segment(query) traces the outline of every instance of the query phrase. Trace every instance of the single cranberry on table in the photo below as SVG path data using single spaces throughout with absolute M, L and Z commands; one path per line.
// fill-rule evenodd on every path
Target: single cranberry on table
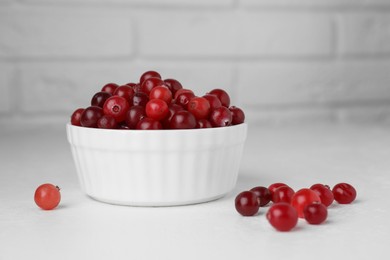
M 136 129 L 141 130 L 157 130 L 162 129 L 162 124 L 160 123 L 161 122 L 151 118 L 146 117 L 142 119 L 137 123 Z
M 253 192 L 258 196 L 260 203 L 260 207 L 263 207 L 267 205 L 271 200 L 271 194 L 268 188 L 262 186 L 258 186 L 251 189 L 249 190 Z
M 82 113 L 84 112 L 84 108 L 79 108 L 75 110 L 71 116 L 71 124 L 77 126 L 81 126 L 80 120 L 81 118 Z
M 230 111 L 227 107 L 221 106 L 211 111 L 209 119 L 213 127 L 221 127 L 230 126 L 232 122 L 232 115 Z
M 114 117 L 113 117 L 109 115 L 103 115 L 97 122 L 97 126 L 98 128 L 107 129 L 116 129 L 118 125 Z
M 148 71 L 144 72 L 141 76 L 139 81 L 141 85 L 146 79 L 148 79 L 153 77 L 156 78 L 160 78 L 161 80 L 161 76 L 158 72 L 154 71 Z
M 280 187 L 284 186 L 288 186 L 287 184 L 279 182 L 275 183 L 274 183 L 268 186 L 268 191 L 269 189 L 271 195 L 271 199 L 272 201 L 272 197 L 275 190 Z
M 293 196 L 295 192 L 294 191 L 291 187 L 287 186 L 283 186 L 279 187 L 275 190 L 274 191 L 272 195 L 272 200 L 274 203 L 283 202 L 290 203 Z
M 183 110 L 175 113 L 172 117 L 170 121 L 170 129 L 192 129 L 196 128 L 196 119 L 194 115 L 193 115 L 189 112 L 185 110 Z
M 109 98 L 108 98 L 104 104 L 103 109 L 105 115 L 109 115 L 113 117 L 114 117 L 117 122 L 121 122 L 125 120 L 126 114 L 126 113 L 130 108 L 130 106 L 128 102 L 125 98 L 118 96 L 113 96 Z
M 213 89 L 207 94 L 211 94 L 216 95 L 221 102 L 222 106 L 227 107 L 227 109 L 230 105 L 230 97 L 226 91 L 222 89 Z
M 202 97 L 194 97 L 192 98 L 191 98 L 187 105 L 187 110 L 192 113 L 195 117 L 197 119 L 207 119 L 210 113 L 210 105 L 207 99 L 206 99 Z
M 323 204 L 327 207 L 331 205 L 332 204 L 334 200 L 334 196 L 332 192 L 329 187 L 329 186 L 321 184 L 314 184 L 309 188 L 312 190 L 316 192 L 319 196 L 321 200 L 322 205 Z
M 104 85 L 101 90 L 101 91 L 111 93 L 109 94 L 113 94 L 117 87 L 118 89 L 119 85 L 115 83 L 109 83 L 105 85 Z
M 152 77 L 147 79 L 141 84 L 140 91 L 146 93 L 148 95 L 149 95 L 151 90 L 155 87 L 160 86 L 165 86 L 164 83 L 164 81 L 159 78 Z
M 320 224 L 324 222 L 327 218 L 328 213 L 327 212 L 327 208 L 324 204 L 320 203 L 314 203 L 310 204 L 305 207 L 303 212 L 305 220 L 310 224 Z
M 160 99 L 151 99 L 146 105 L 145 110 L 147 117 L 153 118 L 154 119 L 158 121 L 162 120 L 167 117 L 169 112 L 169 108 L 166 102 Z
M 300 218 L 304 218 L 304 216 L 303 212 L 305 207 L 310 204 L 315 203 L 321 203 L 321 200 L 319 196 L 316 192 L 312 190 L 307 188 L 303 188 L 303 189 L 298 190 L 293 196 L 291 200 L 291 204 L 296 210 Z
M 104 115 L 103 110 L 102 108 L 95 106 L 90 106 L 85 109 L 81 115 L 80 120 L 80 122 L 81 126 L 86 127 L 96 128 L 97 126 L 97 121 Z
M 235 106 L 233 106 L 229 107 L 229 109 L 232 113 L 232 125 L 235 125 L 243 123 L 245 120 L 245 115 L 242 109 L 239 108 Z
M 133 97 L 132 100 L 132 105 L 135 106 L 140 105 L 145 107 L 148 101 L 149 101 L 149 97 L 146 93 L 140 92 L 136 92 Z M 131 102 L 130 103 L 131 105 Z
M 51 210 L 55 208 L 59 205 L 61 198 L 60 189 L 58 186 L 48 183 L 47 183 L 40 185 L 35 191 L 34 196 L 34 200 L 38 207 L 39 207 L 44 210 Z
M 97 106 L 102 108 L 105 102 L 108 98 L 112 96 L 112 94 L 108 92 L 102 91 L 100 92 L 95 93 L 91 100 L 91 106 Z
M 164 81 L 165 85 L 169 88 L 173 95 L 175 95 L 175 94 L 178 90 L 183 88 L 181 83 L 175 79 L 164 79 Z
M 334 199 L 340 204 L 349 204 L 353 202 L 356 198 L 357 194 L 356 189 L 351 185 L 347 183 L 338 183 L 333 187 L 332 192 L 334 196 Z
M 196 128 L 212 128 L 212 126 L 209 120 L 205 119 L 200 119 L 198 120 L 197 121 Z
M 146 117 L 145 107 L 137 105 L 135 106 L 133 106 L 127 111 L 125 120 L 127 125 L 130 129 L 135 129 L 137 125 L 140 120 Z
M 298 214 L 295 208 L 290 205 L 289 203 L 281 202 L 280 203 L 276 203 L 271 206 L 266 214 L 266 217 L 269 222 L 276 230 L 285 232 L 291 230 L 297 225 L 298 221 Z
M 160 99 L 164 101 L 168 104 L 170 104 L 172 100 L 172 93 L 167 86 L 156 86 L 150 91 L 149 98 L 150 100 L 155 99 Z
M 235 207 L 238 213 L 239 212 L 241 215 L 246 216 L 252 216 L 256 214 L 258 212 L 260 205 L 257 195 L 254 192 L 250 191 L 244 191 L 237 195 L 235 199 Z
M 119 86 L 114 92 L 113 95 L 115 96 L 119 96 L 125 98 L 129 103 L 131 101 L 134 95 L 134 91 L 133 88 L 127 85 L 121 85 L 123 86 Z
M 206 94 L 202 96 L 204 98 L 208 100 L 210 105 L 210 110 L 214 110 L 214 109 L 219 107 L 223 105 L 222 104 L 218 97 L 216 95 L 210 94 Z

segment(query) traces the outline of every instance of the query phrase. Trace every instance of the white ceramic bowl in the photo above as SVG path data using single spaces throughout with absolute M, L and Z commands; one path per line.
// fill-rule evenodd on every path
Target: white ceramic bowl
M 191 204 L 209 201 L 219 198 L 230 192 L 235 186 L 238 174 L 240 162 L 247 133 L 247 123 L 228 127 L 185 130 L 110 130 L 80 127 L 67 124 L 67 135 L 71 148 L 82 190 L 91 197 L 97 200 L 114 204 L 140 206 L 167 206 Z

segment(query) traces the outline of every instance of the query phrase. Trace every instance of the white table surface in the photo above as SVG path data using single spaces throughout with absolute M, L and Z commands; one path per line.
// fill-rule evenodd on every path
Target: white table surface
M 305 126 L 250 127 L 236 187 L 230 194 L 221 199 L 212 202 L 188 206 L 151 208 L 118 206 L 97 202 L 83 194 L 79 186 L 69 147 L 65 135 L 65 127 L 0 127 L 0 259 L 172 259 L 367 259 L 382 259 L 387 254 L 390 243 L 390 126 Z M 258 185 L 267 186 L 274 182 L 285 182 L 296 190 L 317 183 L 325 183 L 331 186 L 339 182 L 349 182 L 356 187 L 358 194 L 357 200 L 352 205 L 332 205 L 329 209 L 327 222 L 318 226 L 311 226 L 301 219 L 293 231 L 286 233 L 277 232 L 268 223 L 265 216 L 267 208 L 262 208 L 256 217 L 242 217 L 234 210 L 234 198 L 239 192 Z M 47 182 L 61 186 L 62 201 L 57 209 L 50 211 L 40 210 L 33 201 L 33 195 L 36 187 Z

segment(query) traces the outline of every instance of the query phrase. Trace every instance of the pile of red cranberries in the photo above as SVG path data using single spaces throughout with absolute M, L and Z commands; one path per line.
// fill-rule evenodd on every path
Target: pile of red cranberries
M 309 188 L 305 188 L 295 191 L 285 183 L 273 183 L 268 187 L 258 186 L 253 188 L 248 191 L 244 191 L 237 195 L 235 199 L 235 208 L 242 216 L 252 216 L 256 215 L 260 207 L 265 207 L 271 200 L 273 203 L 266 214 L 266 217 L 270 224 L 278 231 L 289 231 L 295 227 L 298 222 L 298 218 L 304 218 L 310 224 L 322 224 L 327 218 L 328 212 L 327 207 L 331 205 L 334 200 L 341 204 L 351 204 L 355 199 L 357 194 L 355 188 L 351 185 L 347 183 L 338 183 L 331 190 L 329 186 L 321 184 L 314 184 Z
M 184 88 L 180 82 L 174 79 L 162 79 L 161 75 L 155 71 L 147 71 L 141 75 L 138 83 L 128 83 L 124 85 L 118 85 L 114 83 L 110 83 L 103 86 L 100 92 L 95 93 L 91 100 L 91 104 L 89 107 L 76 109 L 71 116 L 71 125 L 94 128 L 115 129 L 136 129 L 145 130 L 168 129 L 187 129 L 221 127 L 235 125 L 243 123 L 245 119 L 245 115 L 242 109 L 230 105 L 230 98 L 227 92 L 222 89 L 214 89 L 202 96 L 196 96 L 192 90 Z

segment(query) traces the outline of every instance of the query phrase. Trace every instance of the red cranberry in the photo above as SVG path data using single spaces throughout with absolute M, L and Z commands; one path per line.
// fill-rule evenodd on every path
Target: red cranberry
M 193 97 L 195 97 L 193 93 L 191 92 L 183 92 L 177 96 L 175 100 L 176 104 L 178 104 L 182 106 L 183 108 L 187 108 L 187 106 L 190 101 Z
M 98 128 L 109 129 L 113 129 L 117 128 L 117 123 L 114 117 L 113 117 L 109 115 L 103 115 L 97 122 L 97 126 Z
M 223 105 L 222 104 L 218 97 L 215 95 L 211 94 L 207 94 L 202 97 L 206 99 L 209 101 L 211 111 L 212 110 L 214 110 L 214 109 L 219 107 Z
M 207 99 L 206 99 L 202 97 L 193 97 L 189 102 L 187 105 L 187 110 L 192 113 L 195 117 L 197 119 L 204 119 L 208 118 L 210 111 L 210 105 Z
M 294 194 L 295 193 L 293 189 L 288 186 L 282 186 L 280 187 L 279 187 L 274 191 L 272 196 L 272 200 L 274 203 L 283 202 L 290 203 L 292 198 Z
M 316 192 L 319 196 L 321 200 L 321 203 L 325 205 L 327 207 L 332 204 L 334 200 L 334 196 L 332 192 L 329 187 L 322 184 L 315 184 L 311 186 L 310 189 Z
M 80 120 L 81 126 L 86 127 L 96 128 L 97 126 L 97 122 L 103 115 L 103 109 L 99 107 L 95 106 L 90 106 L 85 109 L 81 115 Z
M 189 112 L 185 110 L 183 110 L 175 113 L 172 117 L 170 121 L 170 128 L 173 129 L 192 129 L 196 128 L 196 118 Z
M 245 120 L 245 115 L 242 109 L 239 108 L 235 106 L 231 106 L 229 109 L 232 113 L 232 125 L 235 125 L 243 123 Z
M 143 106 L 145 107 L 147 103 L 149 100 L 149 99 L 148 95 L 142 92 L 136 92 L 133 97 L 132 101 L 132 105 L 136 106 L 137 105 Z
M 229 107 L 230 105 L 230 98 L 228 94 L 225 90 L 221 89 L 214 89 L 207 94 L 213 94 L 217 96 L 221 102 L 222 106 Z
M 171 119 L 176 112 L 184 110 L 185 109 L 181 106 L 177 104 L 172 103 L 168 106 L 169 110 L 168 115 L 166 117 L 163 121 L 162 123 L 164 128 L 167 129 L 171 128 L 170 127 L 170 123 Z
M 275 190 L 280 187 L 284 186 L 288 186 L 287 184 L 278 182 L 279 183 L 274 183 L 270 185 L 269 186 L 268 188 L 271 194 L 271 199 L 272 201 L 272 197 Z
M 125 118 L 127 126 L 131 129 L 135 129 L 137 125 L 140 120 L 146 117 L 145 108 L 142 106 L 132 106 L 127 112 L 126 114 L 126 118 Z
M 174 95 L 174 99 L 177 99 L 178 96 L 183 93 L 192 93 L 193 95 L 194 96 L 195 96 L 194 92 L 192 90 L 188 89 L 181 88 L 183 89 L 180 89 L 177 91 L 176 92 Z
M 149 95 L 151 90 L 155 87 L 160 86 L 164 86 L 164 82 L 159 78 L 152 77 L 145 80 L 141 85 L 141 86 L 140 90 L 148 95 Z
M 294 207 L 292 207 L 289 203 L 281 202 L 282 203 L 277 203 L 272 205 L 268 211 L 266 215 L 267 218 L 269 222 L 276 230 L 281 231 L 289 231 L 295 227 L 297 225 L 298 221 L 298 216 L 297 212 Z
M 77 126 L 81 126 L 80 119 L 82 114 L 84 110 L 84 108 L 78 108 L 78 109 L 74 111 L 71 117 L 71 124 Z
M 160 78 L 161 80 L 161 76 L 158 72 L 154 71 L 146 71 L 146 72 L 142 74 L 139 81 L 141 85 L 146 79 L 148 79 L 153 77 L 156 78 Z
M 212 111 L 211 112 L 209 119 L 213 127 L 221 127 L 230 126 L 232 121 L 232 115 L 230 111 L 227 107 L 222 106 L 217 108 Z
M 333 187 L 332 192 L 334 196 L 334 199 L 340 204 L 349 204 L 354 201 L 357 195 L 356 189 L 351 185 L 347 183 L 338 183 Z
M 164 101 L 168 104 L 170 104 L 172 100 L 172 92 L 165 86 L 155 86 L 150 92 L 149 97 L 150 101 L 152 99 L 160 99 Z
M 146 117 L 142 119 L 137 123 L 136 129 L 141 130 L 157 130 L 162 129 L 162 125 L 160 122 L 156 120 L 151 118 Z
M 114 92 L 113 95 L 115 96 L 119 96 L 125 98 L 129 103 L 131 101 L 134 95 L 134 91 L 133 88 L 127 85 L 121 85 L 123 86 L 119 86 Z
M 169 110 L 168 106 L 166 102 L 160 99 L 151 99 L 146 105 L 145 110 L 147 117 L 154 119 L 158 121 L 163 119 L 168 115 L 169 111 Z
M 238 213 L 239 212 L 241 215 L 246 216 L 252 216 L 256 214 L 258 212 L 259 208 L 259 203 L 257 195 L 253 192 L 249 191 L 244 191 L 237 195 L 235 199 L 235 207 Z
M 92 97 L 91 101 L 91 105 L 93 106 L 97 106 L 102 108 L 104 104 L 104 103 L 108 98 L 112 96 L 113 95 L 108 92 L 100 91 L 102 92 L 98 92 Z
M 178 90 L 183 88 L 181 83 L 178 81 L 174 79 L 165 79 L 164 81 L 165 85 L 169 88 L 173 95 L 178 91 Z
M 104 85 L 101 90 L 101 91 L 111 93 L 109 94 L 113 94 L 117 87 L 118 87 L 120 86 L 114 83 L 109 83 L 105 85 Z
M 305 220 L 310 224 L 320 224 L 324 222 L 327 218 L 327 209 L 325 205 L 321 203 L 313 203 L 306 206 L 303 211 Z
M 212 128 L 212 126 L 209 120 L 205 119 L 201 119 L 197 120 L 197 123 L 196 128 Z
M 252 188 L 250 191 L 254 192 L 258 197 L 260 202 L 260 207 L 263 207 L 267 205 L 271 200 L 271 194 L 268 188 L 262 186 L 259 186 Z
M 304 188 L 299 190 L 293 195 L 293 196 L 291 200 L 291 205 L 295 208 L 297 212 L 299 217 L 302 218 L 304 217 L 303 211 L 306 206 L 313 203 L 321 203 L 320 197 L 317 194 L 317 193 L 310 189 Z
M 119 122 L 124 121 L 126 116 L 126 112 L 129 110 L 130 106 L 126 99 L 122 97 L 118 96 L 113 96 L 109 98 L 108 98 L 104 104 L 103 108 L 104 114 L 109 115 L 115 118 L 116 121 Z

